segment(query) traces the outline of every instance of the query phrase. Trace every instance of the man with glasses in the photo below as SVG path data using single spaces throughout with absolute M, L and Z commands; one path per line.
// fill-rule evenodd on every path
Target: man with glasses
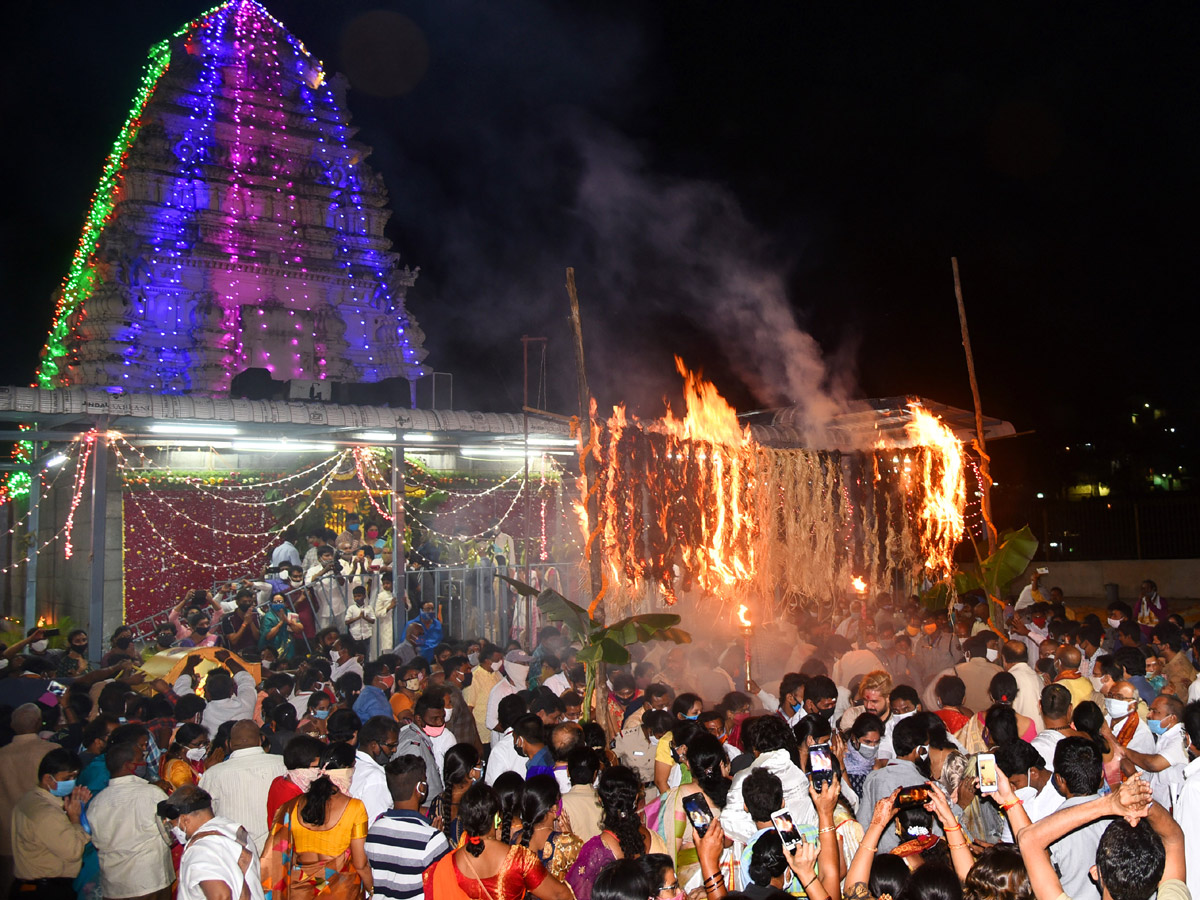
M 394 799 L 389 790 L 384 768 L 399 748 L 399 725 L 392 719 L 385 716 L 376 716 L 367 720 L 359 731 L 355 765 L 350 788 L 350 796 L 361 800 L 366 808 L 368 821 L 373 822 L 393 805 Z
M 374 879 L 374 897 L 390 900 L 417 900 L 424 896 L 421 874 L 452 849 L 444 833 L 433 828 L 419 812 L 429 795 L 425 764 L 419 756 L 406 755 L 398 757 L 387 764 L 384 771 L 391 804 L 371 825 L 365 843 L 365 850 Z

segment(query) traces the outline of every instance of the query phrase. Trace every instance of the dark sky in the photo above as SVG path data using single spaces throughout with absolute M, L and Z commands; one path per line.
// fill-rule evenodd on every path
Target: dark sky
M 388 233 L 407 260 L 423 270 L 408 305 L 425 330 L 432 368 L 453 373 L 458 408 L 516 409 L 520 402 L 520 334 L 548 336 L 549 406 L 571 412 L 575 388 L 562 269 L 577 266 L 591 385 L 604 404 L 624 399 L 646 413 L 677 388 L 672 354 L 704 368 L 740 409 L 814 397 L 822 382 L 837 396 L 919 394 L 970 407 L 948 259 L 960 259 L 985 408 L 1038 437 L 1009 442 L 1000 462 L 1023 479 L 1052 444 L 1094 438 L 1142 402 L 1194 412 L 1193 330 L 1185 324 L 1196 293 L 1197 12 L 1183 5 L 964 4 L 934 8 L 766 3 L 431 0 L 382 4 L 318 0 L 270 0 L 266 5 L 332 69 L 349 74 L 351 113 L 389 186 L 394 212 Z M 50 319 L 49 297 L 66 268 L 103 159 L 131 102 L 149 46 L 207 7 L 178 0 L 107 0 L 102 4 L 21 3 L 11 12 L 4 98 L 6 192 L 0 267 L 9 315 L 0 383 L 28 384 Z

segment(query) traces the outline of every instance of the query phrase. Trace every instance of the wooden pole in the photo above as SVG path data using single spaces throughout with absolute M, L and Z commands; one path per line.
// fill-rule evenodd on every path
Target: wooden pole
M 998 543 L 998 535 L 992 516 L 990 491 L 992 484 L 990 473 L 990 458 L 987 453 L 981 401 L 971 346 L 957 258 L 952 256 L 951 262 L 961 329 L 962 341 L 966 359 L 970 386 L 972 391 L 976 424 L 976 437 L 974 446 L 980 457 L 979 469 L 982 479 L 982 490 L 981 513 L 986 527 L 989 552 L 989 556 L 996 551 Z

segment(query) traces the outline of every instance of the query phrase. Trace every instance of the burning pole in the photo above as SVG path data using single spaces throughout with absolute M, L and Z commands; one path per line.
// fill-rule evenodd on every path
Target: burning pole
M 738 609 L 738 619 L 742 626 L 744 639 L 745 679 L 745 690 L 750 693 L 751 671 L 751 641 L 752 623 L 748 614 L 748 608 L 745 604 L 741 604 Z
M 957 258 L 952 256 L 951 262 L 964 351 L 966 358 L 970 386 L 972 391 L 976 423 L 976 438 L 973 444 L 980 457 L 979 469 L 982 482 L 981 514 L 985 524 L 987 534 L 989 555 L 995 553 L 998 543 L 998 534 L 992 518 L 990 493 L 992 484 L 990 473 L 990 458 L 987 454 L 981 401 L 970 340 Z

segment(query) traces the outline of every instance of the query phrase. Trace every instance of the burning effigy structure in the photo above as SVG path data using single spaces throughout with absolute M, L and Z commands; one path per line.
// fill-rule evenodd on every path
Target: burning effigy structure
M 599 561 L 592 613 L 603 603 L 610 621 L 637 607 L 673 605 L 684 595 L 697 601 L 717 621 L 729 621 L 742 606 L 773 620 L 799 608 L 822 618 L 873 588 L 914 587 L 949 576 L 955 549 L 963 535 L 967 490 L 966 459 L 961 442 L 947 426 L 916 404 L 909 405 L 906 424 L 862 449 L 815 449 L 769 446 L 757 440 L 712 385 L 680 364 L 687 410 L 682 419 L 669 412 L 659 421 L 638 421 L 618 405 L 604 422 L 594 414 L 587 444 L 582 448 L 580 521 L 586 537 L 585 555 Z

